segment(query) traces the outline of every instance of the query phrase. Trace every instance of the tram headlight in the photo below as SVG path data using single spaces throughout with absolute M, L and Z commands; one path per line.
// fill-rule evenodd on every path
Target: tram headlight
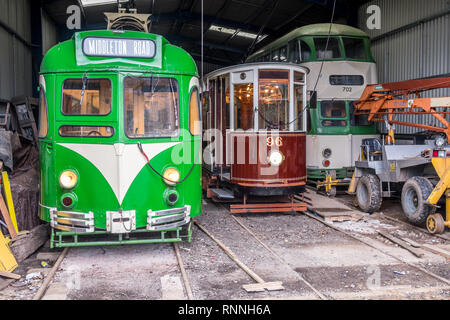
M 330 148 L 325 148 L 322 152 L 323 157 L 325 158 L 329 158 L 332 154 L 332 152 Z
M 170 168 L 166 169 L 163 175 L 164 179 L 164 182 L 168 185 L 172 186 L 176 184 L 180 179 L 180 174 L 178 170 L 174 168 Z
M 281 152 L 277 151 L 272 151 L 269 156 L 268 160 L 271 165 L 273 166 L 277 166 L 281 165 L 281 164 L 284 160 L 284 156 Z
M 65 189 L 71 189 L 75 187 L 77 183 L 78 178 L 76 173 L 74 171 L 70 170 L 66 170 L 62 172 L 59 178 L 60 186 Z

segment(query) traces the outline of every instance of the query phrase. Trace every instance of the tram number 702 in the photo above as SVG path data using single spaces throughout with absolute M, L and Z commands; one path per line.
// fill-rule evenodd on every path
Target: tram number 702
M 343 90 L 341 91 L 346 92 L 352 92 L 352 87 L 343 87 Z

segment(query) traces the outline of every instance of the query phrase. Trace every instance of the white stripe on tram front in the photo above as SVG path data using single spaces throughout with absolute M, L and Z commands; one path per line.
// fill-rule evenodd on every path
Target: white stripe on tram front
M 136 144 L 125 145 L 125 144 L 104 145 L 98 144 L 84 144 L 60 143 L 58 144 L 69 149 L 77 153 L 92 163 L 102 174 L 108 182 L 113 190 L 120 205 L 121 205 L 131 185 L 139 173 L 146 164 L 146 160 L 139 150 Z M 160 153 L 182 142 L 174 142 L 172 143 L 160 143 L 142 144 L 143 148 L 150 160 Z

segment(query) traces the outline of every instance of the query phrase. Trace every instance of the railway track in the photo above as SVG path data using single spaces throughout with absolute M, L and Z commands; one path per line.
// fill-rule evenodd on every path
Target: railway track
M 71 248 L 66 247 L 61 253 L 53 266 L 44 280 L 41 286 L 34 296 L 32 300 L 42 300 L 46 293 L 49 288 L 49 286 L 60 266 L 63 261 L 66 257 Z M 174 242 L 173 247 L 174 254 L 176 258 L 180 272 L 183 284 L 188 300 L 193 300 L 194 298 L 190 284 L 183 262 L 180 252 L 178 243 Z
M 406 266 L 411 266 L 420 271 L 450 286 L 450 280 L 442 277 L 414 263 L 409 262 L 405 261 L 399 257 L 379 248 L 371 243 L 372 241 L 376 241 L 381 244 L 382 243 L 377 240 L 370 239 L 370 242 L 362 236 L 358 236 L 335 226 L 325 221 L 314 215 L 314 210 L 309 206 L 308 209 L 304 214 L 309 217 L 325 225 L 330 228 L 342 233 L 380 252 L 400 262 Z M 394 219 L 390 221 L 402 222 L 401 221 Z M 432 237 L 434 235 L 428 234 Z M 447 238 L 443 238 L 447 240 Z

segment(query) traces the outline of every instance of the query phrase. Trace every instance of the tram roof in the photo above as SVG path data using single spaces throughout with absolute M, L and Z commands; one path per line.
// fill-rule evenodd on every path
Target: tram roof
M 172 45 L 162 36 L 154 34 L 132 31 L 125 31 L 119 32 L 107 30 L 95 30 L 95 31 L 76 32 L 71 39 L 60 43 L 49 50 L 42 61 L 40 73 L 47 73 L 77 72 L 92 71 L 110 71 L 151 72 L 177 74 L 198 75 L 197 67 L 192 57 L 182 48 Z M 84 53 L 83 42 L 88 36 L 91 40 L 95 38 L 114 40 L 119 39 L 126 40 L 128 39 L 142 41 L 151 39 L 155 45 L 155 54 L 153 58 L 142 58 L 111 56 L 88 56 Z
M 291 63 L 269 62 L 254 62 L 252 63 L 247 63 L 230 66 L 218 69 L 206 75 L 205 74 L 205 78 L 209 78 L 219 76 L 226 73 L 239 71 L 249 69 L 261 67 L 262 68 L 272 68 L 277 69 L 282 68 L 287 69 L 285 68 L 290 68 L 303 71 L 307 74 L 310 70 L 306 67 Z
M 297 28 L 276 40 L 263 47 L 248 57 L 248 59 L 274 48 L 276 48 L 288 42 L 293 39 L 304 36 L 326 36 L 330 33 L 331 36 L 339 36 L 362 37 L 369 38 L 369 36 L 363 31 L 357 28 L 352 27 L 347 25 L 337 24 L 333 23 L 330 30 L 330 23 L 321 23 L 319 24 L 313 24 Z

